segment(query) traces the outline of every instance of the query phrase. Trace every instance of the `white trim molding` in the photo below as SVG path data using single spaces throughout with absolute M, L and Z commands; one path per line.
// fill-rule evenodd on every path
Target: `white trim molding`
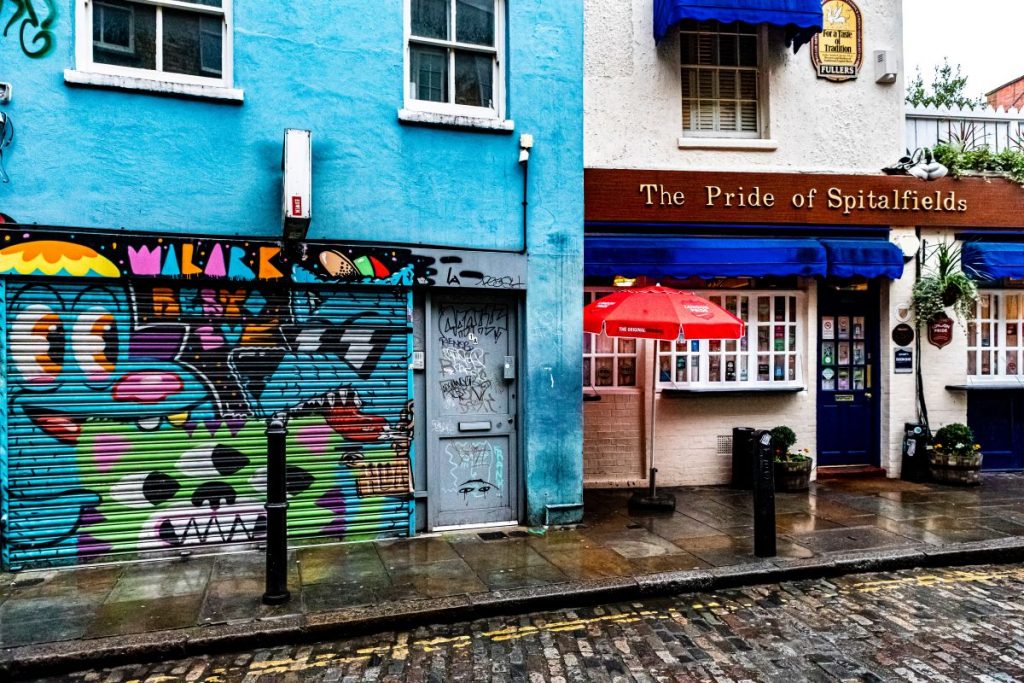
M 209 100 L 238 104 L 244 103 L 244 90 L 240 89 L 215 86 L 178 83 L 155 79 L 114 75 L 65 69 L 64 80 L 67 85 L 108 89 L 122 89 L 131 91 Z
M 677 142 L 678 148 L 683 149 L 735 150 L 748 151 L 775 151 L 780 146 L 777 139 L 727 138 L 679 137 Z
M 438 113 L 406 109 L 398 109 L 397 117 L 399 122 L 416 125 L 465 129 L 473 129 L 499 133 L 512 133 L 516 127 L 513 120 Z

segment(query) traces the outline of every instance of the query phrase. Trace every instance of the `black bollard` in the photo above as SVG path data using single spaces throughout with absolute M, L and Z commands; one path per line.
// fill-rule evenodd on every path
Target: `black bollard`
M 275 605 L 287 602 L 290 598 L 290 593 L 287 587 L 287 536 L 286 459 L 286 439 L 287 431 L 284 418 L 276 416 L 268 422 L 266 433 L 267 439 L 267 500 L 266 507 L 267 527 L 266 550 L 266 589 L 262 599 L 264 604 Z
M 776 524 L 774 480 L 774 468 L 771 433 L 767 431 L 760 431 L 755 434 L 752 444 L 756 466 L 753 485 L 754 499 L 754 548 L 756 557 L 773 557 L 777 555 L 776 538 Z

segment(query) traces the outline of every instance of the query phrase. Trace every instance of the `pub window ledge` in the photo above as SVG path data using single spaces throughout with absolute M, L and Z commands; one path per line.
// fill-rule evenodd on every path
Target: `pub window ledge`
M 230 87 L 180 83 L 162 80 L 130 76 L 124 76 L 67 69 L 64 72 L 64 82 L 70 86 L 123 90 L 172 97 L 206 100 L 231 104 L 242 104 L 244 100 L 244 90 Z
M 491 118 L 429 112 L 403 108 L 398 110 L 397 116 L 400 123 L 409 125 L 470 130 L 502 134 L 511 134 L 515 128 L 515 122 L 509 119 Z
M 946 385 L 945 388 L 950 391 L 980 391 L 987 390 L 991 391 L 1024 390 L 1024 383 L 1020 380 L 1005 380 L 1001 381 L 970 382 L 963 384 L 954 384 Z
M 782 387 L 755 387 L 733 388 L 703 387 L 680 389 L 663 388 L 658 390 L 664 398 L 677 398 L 700 394 L 733 395 L 740 395 L 756 393 L 761 394 L 792 394 L 807 391 L 807 386 L 784 386 Z
M 679 149 L 699 149 L 722 150 L 753 151 L 764 151 L 768 152 L 777 150 L 779 145 L 777 140 L 773 139 L 739 138 L 713 138 L 691 137 L 680 137 L 677 142 Z

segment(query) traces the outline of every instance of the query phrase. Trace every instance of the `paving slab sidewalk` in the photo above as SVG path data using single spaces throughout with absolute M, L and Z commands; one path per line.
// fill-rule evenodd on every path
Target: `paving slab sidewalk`
M 0 575 L 0 674 L 16 675 L 72 669 L 98 661 L 112 662 L 185 655 L 404 626 L 690 590 L 911 567 L 1024 560 L 1024 475 L 986 475 L 982 487 L 966 489 L 882 479 L 837 479 L 814 484 L 807 494 L 777 494 L 778 557 L 766 561 L 753 556 L 751 494 L 722 487 L 674 488 L 679 507 L 674 514 L 631 515 L 627 511 L 628 490 L 587 491 L 584 524 L 570 529 L 503 529 L 496 533 L 466 532 L 399 540 L 300 547 L 289 554 L 291 602 L 271 608 L 262 604 L 264 558 L 259 552 Z

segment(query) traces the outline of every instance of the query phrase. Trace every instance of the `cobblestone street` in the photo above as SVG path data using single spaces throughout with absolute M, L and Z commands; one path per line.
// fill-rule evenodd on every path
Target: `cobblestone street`
M 274 648 L 247 653 L 77 673 L 45 680 L 148 682 L 204 681 L 211 683 L 274 681 L 793 681 L 1024 681 L 1024 566 L 982 567 L 856 575 L 830 581 L 806 581 L 685 595 L 677 598 L 567 610 L 441 626 L 307 646 Z

